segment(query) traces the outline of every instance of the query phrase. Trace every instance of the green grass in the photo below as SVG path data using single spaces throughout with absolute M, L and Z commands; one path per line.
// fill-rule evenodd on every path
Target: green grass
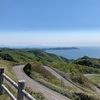
M 4 69 L 5 74 L 6 74 L 12 79 L 17 82 L 18 82 L 17 78 L 14 74 L 12 70 L 12 65 L 13 67 L 14 63 L 8 61 L 0 60 L 0 68 L 4 68 L 5 70 Z M 14 87 L 12 87 L 9 83 L 5 81 L 5 83 L 4 83 L 9 90 L 15 95 L 16 95 L 16 90 L 15 92 Z M 3 95 L 0 96 L 0 100 L 11 100 L 9 96 L 4 92 Z
M 29 93 L 37 100 L 47 100 L 43 95 L 42 93 L 38 92 L 39 93 L 32 91 L 33 90 L 29 87 L 26 87 L 25 90 Z
M 24 70 L 27 66 L 31 66 L 30 73 L 30 75 L 29 76 L 35 79 L 40 80 L 43 82 L 48 83 L 46 84 L 50 84 L 56 87 L 63 88 L 64 90 L 65 86 L 64 83 L 60 80 L 58 79 L 47 70 L 39 64 L 33 63 L 29 64 L 27 64 L 24 68 Z M 27 69 L 26 68 L 26 70 L 27 70 Z
M 77 59 L 78 60 L 71 60 L 71 61 L 63 57 L 56 55 L 44 52 L 45 51 L 37 50 L 33 50 L 27 51 L 29 50 L 22 50 L 14 49 L 2 48 L 4 49 L 0 49 L 0 67 L 4 67 L 5 69 L 5 73 L 11 78 L 15 81 L 18 82 L 18 81 L 12 70 L 13 67 L 12 66 L 16 64 L 25 64 L 35 62 L 35 63 L 33 63 L 32 70 L 27 74 L 29 75 L 33 78 L 35 79 L 46 86 L 47 86 L 48 83 L 48 87 L 52 88 L 53 90 L 58 91 L 63 94 L 65 95 L 67 95 L 63 93 L 65 92 L 59 91 L 59 89 L 61 90 L 66 89 L 71 90 L 71 88 L 74 90 L 72 91 L 76 91 L 74 87 L 70 87 L 72 88 L 66 87 L 64 86 L 63 81 L 62 83 L 60 79 L 60 81 L 49 72 L 43 68 L 39 66 L 33 64 L 38 64 L 37 63 L 38 62 L 40 64 L 45 64 L 51 66 L 55 69 L 56 69 L 60 72 L 61 72 L 60 74 L 67 79 L 69 79 L 76 84 L 78 84 L 80 86 L 87 88 L 91 90 L 93 90 L 93 84 L 94 84 L 99 87 L 100 87 L 100 78 L 98 77 L 91 77 L 85 78 L 83 74 L 88 73 L 96 73 L 100 74 L 100 59 L 90 58 L 85 56 L 85 57 Z M 9 100 L 6 94 L 4 92 L 4 99 L 1 100 Z M 8 88 L 12 88 L 10 87 L 8 86 Z M 1 95 L 0 98 L 2 97 Z
M 64 85 L 63 81 L 58 79 L 47 70 L 39 64 L 35 63 L 30 63 L 29 65 L 29 63 L 24 67 L 23 71 L 24 70 L 26 74 L 36 81 L 45 86 L 61 94 L 70 98 L 72 98 L 73 94 L 74 93 L 70 93 L 74 90 L 76 89 L 73 87 L 68 87 Z
M 85 56 L 76 60 L 75 61 L 76 64 L 81 64 L 79 65 L 87 66 L 95 68 L 100 68 L 100 59 L 92 58 Z
M 31 62 L 31 61 L 35 60 L 35 58 L 34 54 L 31 53 L 26 51 L 18 50 L 14 50 L 12 51 L 8 51 L 0 52 L 0 55 L 1 59 L 15 62 Z
M 14 62 L 19 62 L 17 63 L 22 62 L 27 62 L 40 61 L 45 63 L 46 61 L 50 62 L 54 61 L 58 61 L 59 63 L 59 61 L 64 62 L 68 61 L 66 58 L 58 56 L 54 54 L 50 54 L 45 52 L 41 50 L 34 50 L 30 51 L 20 50 L 16 50 L 13 49 L 9 50 L 5 50 L 0 52 L 0 59 L 1 59 Z
M 76 96 L 72 99 L 75 100 L 100 100 L 100 95 L 95 95 L 87 93 L 75 93 Z
M 75 83 L 79 85 L 84 88 L 86 88 L 90 90 L 94 91 L 93 84 L 85 77 L 84 76 L 80 71 L 80 70 L 79 66 L 78 68 L 76 64 L 69 62 L 70 63 L 60 62 L 51 62 L 53 63 L 49 63 L 47 64 L 53 67 L 53 68 L 58 70 L 62 76 L 68 80 L 70 80 Z
M 17 78 L 14 74 L 13 70 L 12 69 L 14 65 L 14 63 L 9 61 L 1 60 L 0 61 L 0 68 L 4 68 L 4 73 L 10 77 L 12 79 L 17 82 Z
M 96 86 L 100 88 L 100 76 L 88 76 L 87 78 L 93 82 Z

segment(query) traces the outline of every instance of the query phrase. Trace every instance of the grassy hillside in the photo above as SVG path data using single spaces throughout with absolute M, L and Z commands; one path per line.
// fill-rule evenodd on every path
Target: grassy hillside
M 48 63 L 49 66 L 51 66 L 60 74 L 65 78 L 68 80 L 70 80 L 75 83 L 85 88 L 87 88 L 93 90 L 93 86 L 89 80 L 85 77 L 84 76 L 84 75 L 79 71 L 83 69 L 80 69 L 84 67 L 80 66 L 82 67 L 78 67 L 81 65 L 77 65 L 73 63 L 69 62 L 70 63 L 60 62 L 51 62 L 53 63 Z M 88 69 L 89 68 L 85 69 L 88 70 Z
M 47 82 L 49 84 L 50 83 L 55 85 L 56 86 L 60 87 L 65 88 L 64 84 L 53 75 L 47 70 L 41 66 L 41 65 L 37 63 L 38 64 L 34 63 L 30 63 L 32 64 L 27 64 L 24 68 L 24 70 L 27 74 L 34 79 L 36 79 L 43 82 Z M 27 72 L 28 72 L 29 73 L 27 73 Z
M 16 62 L 29 62 L 36 61 L 40 61 L 44 63 L 47 61 L 49 62 L 56 61 L 60 61 L 58 62 L 62 61 L 60 62 L 64 61 L 62 62 L 67 61 L 68 61 L 66 58 L 62 57 L 52 54 L 50 54 L 40 50 L 27 51 L 23 50 L 16 50 L 8 49 L 10 50 L 6 49 L 8 50 L 4 49 L 4 50 L 5 51 L 1 50 L 0 55 L 0 59 L 11 61 Z
M 12 70 L 13 63 L 8 61 L 0 60 L 0 68 L 4 68 L 5 69 L 5 73 L 12 79 L 17 82 L 18 81 L 16 76 L 14 74 Z M 11 92 L 15 95 L 16 94 L 15 90 L 12 89 L 14 89 L 9 83 L 5 81 L 4 83 L 7 87 L 8 88 L 9 88 Z M 0 96 L 0 100 L 11 100 L 5 92 L 4 91 L 3 95 Z
M 2 60 L 0 60 L 0 68 L 4 68 L 5 70 L 4 71 L 6 75 L 7 75 L 17 83 L 18 81 L 17 77 L 15 76 L 12 69 L 15 64 L 16 63 L 8 61 Z M 27 91 L 32 95 L 38 100 L 46 100 L 42 93 L 39 92 L 39 93 L 33 91 L 29 88 L 26 87 L 25 90 L 26 88 L 26 92 Z M 14 96 L 15 94 L 15 98 L 17 93 L 17 92 L 15 88 L 8 82 L 5 80 L 4 83 L 7 88 L 11 91 L 11 94 L 12 92 Z M 3 95 L 0 96 L 0 100 L 11 100 L 11 99 L 4 91 Z
M 1 49 L 0 56 L 1 59 L 5 60 L 19 63 L 24 62 L 24 63 L 27 62 L 39 62 L 43 64 L 47 64 L 58 70 L 62 73 L 65 73 L 65 77 L 67 73 L 67 77 L 73 81 L 74 82 L 82 86 L 84 86 L 90 88 L 91 88 L 91 85 L 88 83 L 90 83 L 88 79 L 83 76 L 84 73 L 100 73 L 100 69 L 94 68 L 89 66 L 93 66 L 97 65 L 99 66 L 99 60 L 87 57 L 84 57 L 75 61 L 71 62 L 73 61 L 68 61 L 68 59 L 52 54 L 50 54 L 40 50 L 34 50 L 30 51 L 22 50 L 9 49 L 3 48 L 5 49 Z M 90 62 L 92 63 L 89 63 Z M 97 63 L 98 61 L 98 64 Z
M 100 76 L 88 76 L 87 78 L 90 80 L 100 89 Z
M 96 79 L 95 77 L 95 81 L 92 81 L 88 78 L 84 77 L 84 75 L 82 74 L 89 73 L 96 73 L 100 74 L 100 59 L 91 58 L 87 57 L 80 58 L 74 61 L 71 61 L 63 57 L 55 55 L 55 54 L 46 53 L 46 52 L 39 50 L 32 50 L 28 51 L 24 50 L 12 49 L 2 48 L 4 49 L 0 49 L 0 67 L 4 67 L 5 69 L 5 73 L 17 82 L 17 78 L 15 77 L 13 72 L 12 70 L 12 66 L 17 63 L 17 64 L 22 63 L 30 63 L 31 65 L 31 70 L 27 73 L 28 75 L 42 84 L 53 89 L 54 90 L 59 92 L 65 95 L 69 95 L 67 91 L 63 90 L 66 89 L 69 91 L 72 89 L 68 87 L 65 87 L 62 81 L 60 79 L 60 81 L 49 72 L 42 67 L 41 68 L 41 64 L 48 64 L 46 65 L 50 66 L 60 74 L 68 80 L 69 80 L 74 83 L 82 87 L 86 88 L 90 91 L 94 91 L 94 86 L 92 85 L 96 84 L 97 86 L 98 82 L 98 78 Z M 88 95 L 85 94 L 76 94 L 78 98 L 84 97 Z M 4 98 L 1 100 L 9 100 L 5 93 L 5 96 L 0 96 L 0 97 Z M 77 100 L 84 100 L 82 99 L 74 99 Z M 9 85 L 8 88 L 10 88 Z M 90 100 L 89 98 L 88 100 Z M 93 100 L 95 100 L 94 98 Z M 13 92 L 13 89 L 12 90 Z M 75 89 L 74 90 L 75 92 Z
M 26 74 L 30 77 L 36 81 L 49 88 L 59 93 L 61 93 L 61 94 L 70 98 L 72 98 L 72 94 L 73 95 L 70 91 L 72 91 L 72 87 L 69 87 L 65 86 L 65 85 L 62 80 L 60 80 L 58 79 L 47 70 L 43 67 L 42 68 L 41 64 L 37 63 L 29 63 L 23 68 L 25 69 L 23 69 Z
M 35 55 L 37 61 L 39 61 L 46 62 L 44 61 L 51 62 L 55 61 L 62 62 L 67 62 L 69 60 L 65 58 L 54 54 L 47 53 L 41 50 L 35 50 L 33 51 L 28 51 L 31 53 Z
M 100 68 L 100 59 L 92 58 L 90 58 L 86 56 L 83 56 L 85 57 L 80 58 L 75 61 L 76 64 L 81 64 L 79 65 L 87 66 L 95 68 Z
M 62 81 L 59 80 L 55 77 L 49 72 L 40 65 L 42 64 L 36 63 L 32 63 L 28 64 L 24 67 L 24 71 L 27 72 L 25 73 L 35 80 L 44 85 L 62 94 L 71 98 L 73 98 L 73 100 L 99 100 L 99 95 L 98 93 L 97 96 L 98 96 L 96 99 L 94 96 L 95 92 L 93 93 L 92 91 L 94 91 L 93 85 L 94 83 L 86 78 L 87 77 L 83 77 L 85 76 L 81 73 L 80 72 L 78 68 L 74 68 L 76 67 L 76 64 L 61 62 L 50 62 L 47 64 L 53 67 L 51 68 L 53 68 L 64 77 L 67 79 L 68 79 L 81 86 L 82 87 L 86 88 L 87 90 L 88 88 L 89 93 L 76 93 L 77 90 L 69 87 L 65 87 Z M 74 99 L 73 93 L 75 93 L 75 97 Z M 90 93 L 92 92 L 92 94 Z M 91 89 L 91 92 L 90 91 Z
M 8 51 L 4 51 L 0 52 L 0 57 L 1 59 L 15 62 L 29 62 L 35 60 L 35 58 L 34 54 L 31 53 L 26 51 L 18 50 L 10 50 Z
M 15 81 L 17 82 L 18 81 L 12 70 L 13 66 L 17 63 L 17 64 L 22 63 L 30 62 L 34 62 L 38 61 L 43 63 L 48 62 L 52 62 L 53 60 L 58 61 L 59 61 L 63 62 L 68 60 L 62 57 L 57 56 L 52 54 L 49 54 L 43 51 L 37 50 L 32 51 L 18 50 L 14 49 L 2 48 L 4 49 L 0 49 L 0 67 L 6 68 L 5 69 L 5 73 L 11 78 Z M 35 97 L 36 97 L 37 100 L 45 100 L 45 97 L 40 93 L 31 92 L 33 91 L 30 89 L 25 89 L 27 90 Z M 9 90 L 13 92 L 14 96 L 16 93 L 16 92 L 12 86 L 7 82 L 5 82 L 5 84 Z M 1 97 L 0 95 L 0 100 L 10 100 L 10 99 L 6 93 L 4 93 Z M 59 84 L 61 83 L 57 80 L 52 80 L 52 83 Z M 53 75 L 49 74 L 51 76 L 47 76 L 50 77 Z M 42 72 L 40 75 L 41 77 Z M 37 74 L 36 71 L 35 74 Z M 51 78 L 47 79 L 49 80 Z

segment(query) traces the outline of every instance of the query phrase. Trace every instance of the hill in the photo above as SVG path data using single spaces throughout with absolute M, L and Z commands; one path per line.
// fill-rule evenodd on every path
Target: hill
M 30 63 L 32 67 L 32 70 L 29 72 L 33 72 L 31 73 L 31 77 L 36 76 L 35 79 L 39 80 L 39 82 L 42 76 L 42 83 L 46 81 L 45 80 L 49 82 L 55 86 L 56 85 L 57 87 L 62 86 L 59 88 L 62 88 L 63 84 L 58 81 L 60 80 L 58 80 L 50 73 L 48 71 L 41 67 L 41 64 L 45 64 L 51 67 L 52 68 L 65 78 L 71 82 L 78 85 L 80 87 L 82 87 L 88 89 L 88 90 L 93 92 L 94 91 L 94 87 L 93 82 L 92 82 L 85 77 L 84 76 L 83 74 L 88 73 L 96 73 L 100 74 L 100 59 L 90 58 L 85 56 L 85 57 L 77 59 L 78 60 L 69 60 L 65 58 L 54 54 L 46 53 L 45 51 L 39 50 L 30 50 L 14 49 L 2 48 L 4 49 L 0 49 L 0 59 L 3 63 L 4 61 L 4 65 L 7 64 L 9 62 L 14 65 L 15 64 L 26 63 Z M 12 72 L 12 69 L 9 70 L 10 67 L 9 66 L 7 70 Z M 52 88 L 56 89 L 54 87 Z M 76 91 L 74 90 L 73 90 L 74 92 Z M 47 76 L 49 77 L 44 77 Z M 6 61 L 7 63 L 5 63 Z M 58 89 L 57 91 L 59 91 Z M 47 73 L 44 73 L 45 72 Z M 47 75 L 44 75 L 45 74 Z
M 76 64 L 81 64 L 79 65 L 87 66 L 95 68 L 100 68 L 100 59 L 92 58 L 85 56 L 76 60 L 75 61 Z
M 0 59 L 6 60 L 9 61 L 18 62 L 16 63 L 21 62 L 26 62 L 39 61 L 43 61 L 41 62 L 46 61 L 51 62 L 56 61 L 60 61 L 63 62 L 61 61 L 65 62 L 69 60 L 63 57 L 59 56 L 58 56 L 54 54 L 50 54 L 45 52 L 41 50 L 36 50 L 28 51 L 22 50 L 8 49 L 1 49 L 0 55 Z

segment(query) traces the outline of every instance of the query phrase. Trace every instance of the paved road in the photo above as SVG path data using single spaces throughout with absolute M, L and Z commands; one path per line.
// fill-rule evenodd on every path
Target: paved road
M 70 86 L 70 87 L 75 85 L 72 84 L 60 75 L 52 69 L 50 67 L 46 66 L 43 65 L 43 67 L 49 71 L 60 80 L 62 80 L 65 84 L 66 86 Z M 85 77 L 90 76 L 100 76 L 100 74 L 84 74 L 84 76 L 87 76 Z M 100 93 L 100 89 L 98 89 L 98 88 L 94 86 L 96 92 L 99 93 Z M 84 92 L 82 90 L 76 87 L 79 93 L 80 92 Z
M 49 67 L 47 66 L 45 66 L 43 65 L 44 68 L 50 72 L 57 78 L 62 81 L 63 81 L 66 86 L 73 87 L 73 86 L 76 87 L 77 91 L 80 92 L 84 92 L 82 90 L 78 88 L 74 85 L 68 81 L 60 75 L 55 71 Z
M 85 77 L 90 76 L 100 76 L 100 74 L 84 74 L 84 76 L 87 76 Z
M 15 66 L 13 69 L 13 70 L 15 74 L 18 78 L 20 80 L 25 80 L 25 84 L 26 86 L 31 88 L 32 89 L 34 90 L 32 91 L 40 92 L 44 94 L 44 95 L 47 99 L 48 100 L 70 100 L 70 99 L 56 92 L 51 90 L 44 86 L 38 83 L 26 75 L 23 71 L 23 69 L 24 65 L 17 65 L 19 66 Z

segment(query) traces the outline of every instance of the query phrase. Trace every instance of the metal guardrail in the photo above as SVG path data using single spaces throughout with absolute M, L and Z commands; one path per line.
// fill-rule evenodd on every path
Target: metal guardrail
M 24 100 L 24 96 L 25 98 L 26 96 L 27 100 L 36 100 L 36 99 L 32 97 L 29 93 L 24 90 L 25 85 L 25 81 L 23 80 L 19 80 L 18 84 L 15 82 L 4 73 L 4 68 L 0 68 L 0 94 L 1 96 L 3 94 L 3 90 L 7 93 L 12 100 Z M 4 79 L 6 79 L 9 83 L 15 87 L 16 90 L 17 88 L 17 98 L 15 98 L 15 96 L 10 92 L 11 91 L 7 89 L 7 87 L 2 83 L 4 83 Z

